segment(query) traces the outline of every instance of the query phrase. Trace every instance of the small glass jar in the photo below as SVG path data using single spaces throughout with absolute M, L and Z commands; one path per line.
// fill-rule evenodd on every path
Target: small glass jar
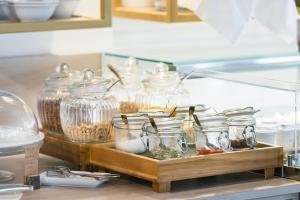
M 60 117 L 60 104 L 63 98 L 68 97 L 70 93 L 69 89 L 72 84 L 80 79 L 80 71 L 74 71 L 70 70 L 70 66 L 65 63 L 63 63 L 56 68 L 56 72 L 52 74 L 47 78 L 45 80 L 45 86 L 41 93 L 38 96 L 37 102 L 38 106 L 38 112 L 41 123 L 43 129 L 49 133 L 54 133 L 63 134 Z
M 184 118 L 183 124 L 182 128 L 185 134 L 185 136 L 187 143 L 189 147 L 195 147 L 195 131 L 193 125 L 194 121 L 195 121 L 193 116 L 194 114 L 198 116 L 204 116 L 205 114 L 210 108 L 209 108 L 204 105 L 194 105 L 196 106 L 182 107 L 177 107 L 176 110 L 176 116 L 179 117 L 179 116 Z
M 229 131 L 231 143 L 232 147 L 236 149 L 247 148 L 254 148 L 257 144 L 256 140 L 255 127 L 256 121 L 254 117 L 252 116 L 235 116 L 237 117 L 232 117 L 228 119 Z
M 146 150 L 144 138 L 141 137 L 142 133 L 142 129 L 144 124 L 147 120 L 148 119 L 139 118 L 141 119 L 132 119 L 125 123 L 121 120 L 115 120 L 113 124 L 115 137 L 116 149 L 127 152 L 139 154 L 145 152 Z
M 179 85 L 180 81 L 180 78 L 177 72 L 169 71 L 168 65 L 161 63 L 155 67 L 153 72 L 147 78 L 143 80 L 144 90 L 142 93 L 138 93 L 136 97 L 136 102 L 138 103 L 140 110 L 151 110 L 156 109 L 167 110 L 171 110 L 175 107 L 190 105 L 190 96 L 187 90 L 184 89 L 182 85 Z
M 229 137 L 228 128 L 229 130 L 228 126 L 212 127 L 211 127 L 204 129 L 200 126 L 195 123 L 194 124 L 194 129 L 196 133 L 196 148 L 199 154 L 206 154 L 221 153 L 229 151 L 231 151 L 231 143 Z
M 112 117 L 118 112 L 118 105 L 115 98 L 107 94 L 107 89 L 112 81 L 95 76 L 95 73 L 91 70 L 85 70 L 83 73 L 83 77 L 81 81 L 74 83 L 71 88 L 71 95 L 68 97 L 62 100 L 60 108 L 60 115 L 63 129 L 65 134 L 71 141 L 83 143 L 98 142 L 107 142 L 113 139 L 110 130 Z
M 184 139 L 184 134 L 180 128 L 172 128 L 160 129 L 156 132 L 153 127 L 149 126 L 144 126 L 143 130 L 148 139 L 148 145 L 145 144 L 150 153 L 150 157 L 151 157 L 158 160 L 165 160 L 175 158 L 182 157 L 184 153 L 188 151 L 188 149 L 185 138 Z

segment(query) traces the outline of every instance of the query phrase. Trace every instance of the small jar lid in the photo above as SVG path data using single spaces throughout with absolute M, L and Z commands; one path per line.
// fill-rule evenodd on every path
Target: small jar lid
M 147 88 L 151 87 L 156 88 L 160 88 L 164 90 L 169 90 L 176 86 L 180 81 L 180 78 L 177 72 L 173 71 L 169 71 L 169 67 L 168 65 L 163 63 L 160 63 L 156 65 L 152 73 L 145 79 L 143 81 L 144 86 Z
M 223 113 L 227 116 L 229 117 L 243 115 L 253 115 L 261 110 L 256 110 L 252 107 L 246 107 L 244 108 L 239 108 L 224 110 Z
M 62 63 L 56 67 L 56 72 L 51 74 L 50 75 L 50 76 L 45 79 L 45 85 L 48 87 L 69 87 L 75 82 L 80 80 L 80 72 L 81 71 L 71 70 L 71 68 L 68 64 L 64 63 Z
M 228 124 L 232 126 L 254 126 L 256 123 L 256 119 L 252 116 L 236 116 L 234 117 L 230 117 L 228 120 Z
M 103 96 L 103 94 L 107 91 L 108 87 L 108 86 L 111 82 L 111 80 L 109 79 L 104 79 L 101 77 L 96 75 L 94 71 L 90 69 L 88 69 L 83 71 L 81 80 L 72 84 L 71 89 L 71 95 L 84 95 L 89 94 L 93 96 L 94 95 L 99 96 L 97 95 Z
M 229 128 L 228 126 L 221 126 L 217 127 L 208 127 L 203 129 L 202 132 L 206 133 L 215 132 L 226 132 L 230 129 Z
M 156 132 L 154 128 L 151 126 L 145 126 L 142 130 L 148 134 L 155 135 L 162 137 L 176 137 L 181 136 L 185 133 L 179 128 L 172 128 L 158 129 L 158 132 Z
M 218 113 L 216 114 L 201 115 L 199 116 L 198 117 L 201 123 L 202 122 L 213 122 L 217 121 L 220 122 L 224 122 L 228 119 L 227 118 L 223 113 Z

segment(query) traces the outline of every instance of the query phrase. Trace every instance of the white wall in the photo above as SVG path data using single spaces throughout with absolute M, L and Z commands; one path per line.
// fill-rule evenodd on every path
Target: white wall
M 297 52 L 297 47 L 296 43 L 288 44 L 261 25 L 254 22 L 249 25 L 239 40 L 236 44 L 232 44 L 223 38 L 207 24 L 199 22 L 195 23 L 181 23 L 171 24 L 120 19 L 117 18 L 113 20 L 113 28 L 64 31 L 44 32 L 30 33 L 8 34 L 0 34 L 0 57 L 45 54 L 71 54 L 90 53 L 106 51 L 124 54 L 165 60 L 178 61 L 195 60 L 199 59 L 244 56 L 264 54 Z

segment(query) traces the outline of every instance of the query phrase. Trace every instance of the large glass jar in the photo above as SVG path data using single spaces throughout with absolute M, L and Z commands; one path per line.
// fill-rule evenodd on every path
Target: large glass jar
M 126 61 L 124 67 L 116 69 L 119 74 L 120 75 L 122 80 L 122 84 L 120 84 L 116 87 L 114 88 L 114 92 L 117 99 L 120 104 L 120 113 L 125 114 L 138 112 L 139 110 L 138 106 L 135 101 L 136 94 L 142 92 L 143 90 L 143 86 L 142 81 L 146 76 L 146 72 L 143 68 L 138 65 L 138 60 L 132 57 L 129 57 Z
M 60 114 L 63 129 L 65 134 L 71 141 L 84 143 L 95 142 L 106 142 L 111 140 L 112 136 L 110 130 L 112 118 L 118 111 L 118 105 L 114 97 L 108 95 L 107 90 L 112 81 L 95 76 L 95 73 L 91 70 L 85 70 L 83 73 L 83 77 L 81 81 L 74 83 L 71 88 L 71 95 L 61 101 Z
M 179 84 L 181 80 L 177 72 L 169 71 L 168 65 L 161 63 L 155 67 L 153 72 L 145 79 L 143 81 L 144 88 L 144 92 L 137 94 L 136 98 L 136 102 L 138 103 L 140 109 L 145 110 L 160 109 L 171 110 L 175 107 L 182 106 L 186 106 L 190 104 L 190 96 L 188 92 L 184 89 L 182 83 L 180 86 Z
M 62 134 L 63 132 L 61 125 L 60 114 L 60 104 L 62 99 L 70 95 L 69 89 L 72 84 L 80 79 L 80 72 L 71 70 L 69 65 L 63 63 L 56 68 L 56 72 L 52 74 L 47 78 L 45 80 L 45 86 L 41 93 L 38 96 L 38 112 L 41 123 L 43 129 L 49 133 L 57 133 Z

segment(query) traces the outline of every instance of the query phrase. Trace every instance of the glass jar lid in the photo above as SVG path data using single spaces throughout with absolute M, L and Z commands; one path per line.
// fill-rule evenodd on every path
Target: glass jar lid
M 56 67 L 56 72 L 51 74 L 50 75 L 50 76 L 45 79 L 45 85 L 48 87 L 60 87 L 58 86 L 64 87 L 68 87 L 72 85 L 75 82 L 80 80 L 80 72 L 75 70 L 71 70 L 70 66 L 69 65 L 65 63 L 62 63 Z
M 202 115 L 198 116 L 199 119 L 201 123 L 204 122 L 202 123 L 209 122 L 217 122 L 215 121 L 222 122 L 226 122 L 227 118 L 223 113 L 216 113 L 218 114 L 214 114 Z
M 175 87 L 180 82 L 180 78 L 177 72 L 173 71 L 169 71 L 169 67 L 168 65 L 163 63 L 160 63 L 156 65 L 152 73 L 147 78 L 143 80 L 143 85 L 144 83 L 145 88 L 152 88 L 156 89 L 169 90 Z
M 224 110 L 223 113 L 227 116 L 229 117 L 243 115 L 253 115 L 261 110 L 256 110 L 252 107 L 246 107 L 244 108 L 239 108 Z
M 109 79 L 104 79 L 101 77 L 96 75 L 94 71 L 90 69 L 88 69 L 83 71 L 81 80 L 72 84 L 71 89 L 71 95 L 76 95 L 80 96 L 91 95 L 91 97 L 98 96 L 102 96 L 107 92 L 108 88 L 108 86 L 111 82 L 111 80 Z
M 182 130 L 179 128 L 170 128 L 162 129 L 158 129 L 158 133 L 152 126 L 145 126 L 143 129 L 143 131 L 147 133 L 147 134 L 156 135 L 159 137 L 178 137 L 183 135 L 184 134 Z
M 234 117 L 230 117 L 228 120 L 228 124 L 232 126 L 254 126 L 256 123 L 256 119 L 252 116 L 236 116 Z

